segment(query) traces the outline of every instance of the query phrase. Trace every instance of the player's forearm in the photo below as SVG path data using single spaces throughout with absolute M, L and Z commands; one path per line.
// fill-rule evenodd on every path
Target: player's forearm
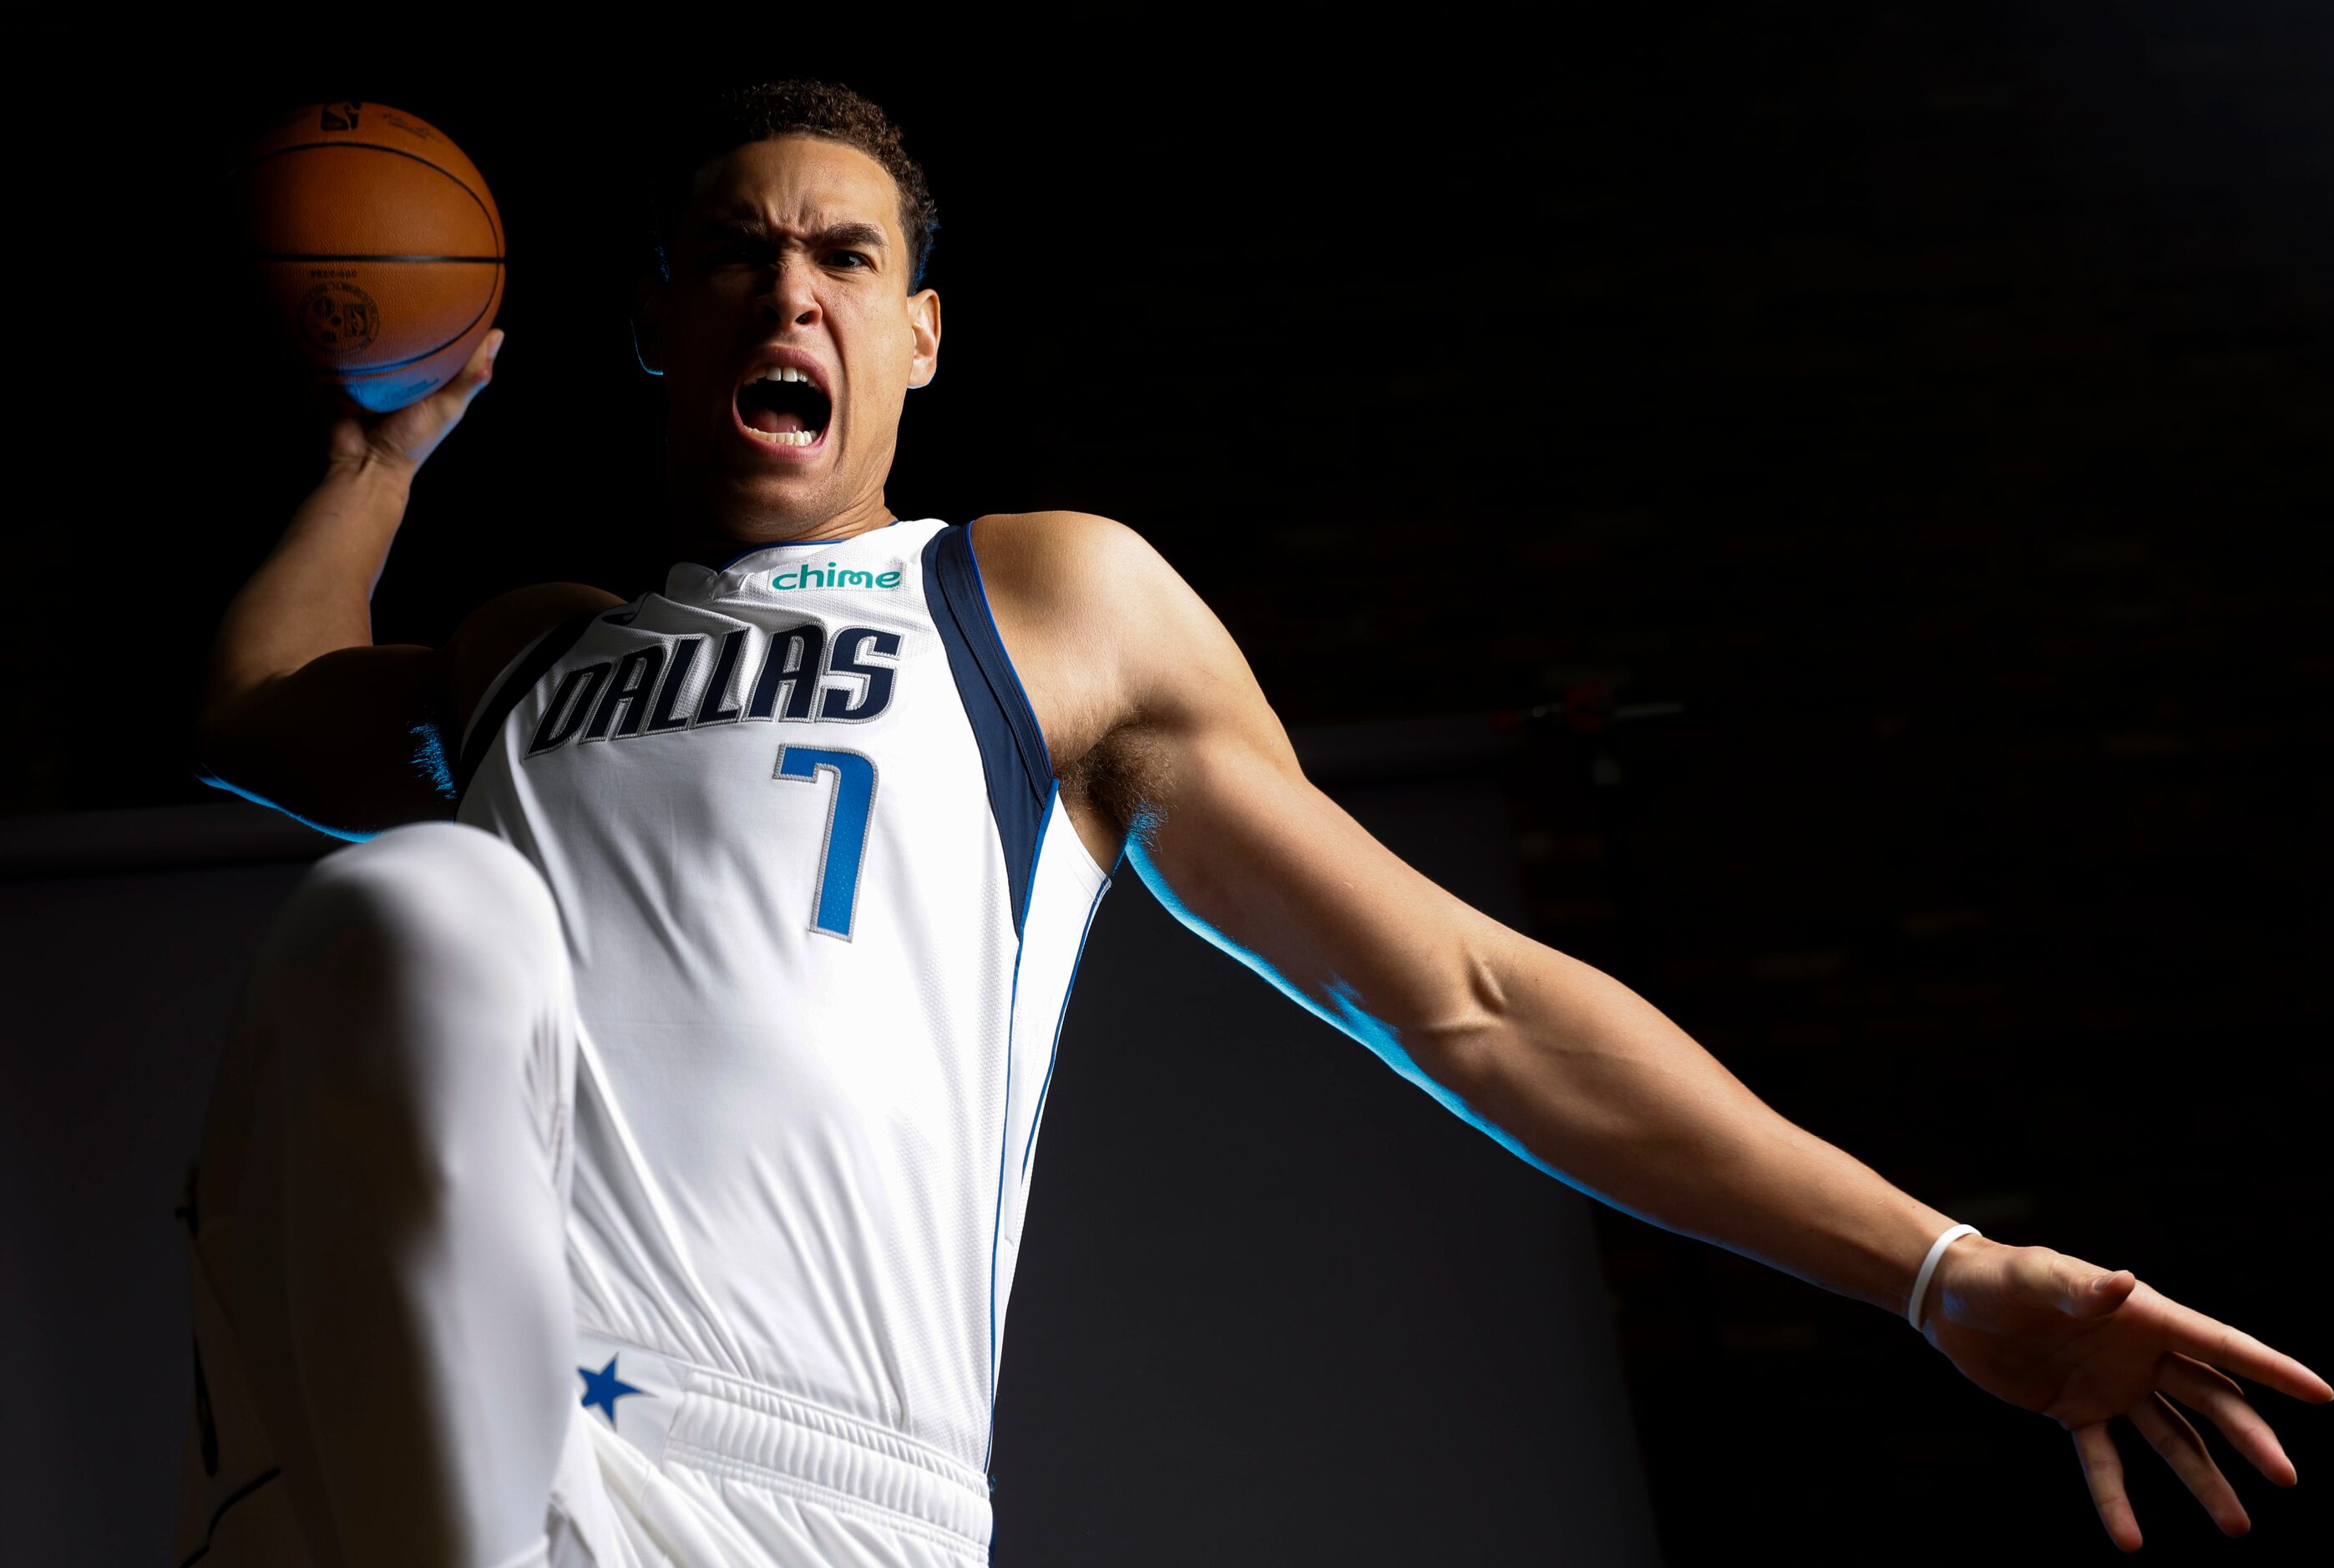
M 1520 938 L 1518 957 L 1503 964 L 1497 1020 L 1468 1051 L 1458 1087 L 1471 1107 L 1565 1180 L 1633 1215 L 1755 1259 L 1825 1288 L 1902 1313 L 1920 1260 L 1950 1217 L 1901 1191 L 1856 1159 L 1777 1114 L 1657 1008 L 1609 975 Z
M 206 718 L 217 718 L 262 681 L 296 670 L 323 654 L 372 643 L 369 601 L 404 513 L 412 471 L 411 465 L 370 458 L 362 462 L 336 462 L 296 512 L 275 547 L 229 604 L 214 641 L 203 704 Z

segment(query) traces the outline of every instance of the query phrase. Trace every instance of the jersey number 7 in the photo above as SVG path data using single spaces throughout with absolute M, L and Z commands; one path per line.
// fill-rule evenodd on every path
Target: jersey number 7
M 846 940 L 851 939 L 857 890 L 871 821 L 878 772 L 871 757 L 849 750 L 781 745 L 773 777 L 815 783 L 822 773 L 833 775 L 834 784 L 826 815 L 811 928 Z

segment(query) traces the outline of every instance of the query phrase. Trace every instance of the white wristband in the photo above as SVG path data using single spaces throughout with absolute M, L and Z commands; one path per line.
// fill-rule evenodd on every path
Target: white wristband
M 1946 1247 L 1963 1235 L 1982 1235 L 1974 1226 L 1957 1223 L 1941 1234 L 1932 1245 L 1919 1269 L 1908 1303 L 1907 1320 L 1917 1333 L 1920 1330 L 1920 1308 L 1927 1285 Z

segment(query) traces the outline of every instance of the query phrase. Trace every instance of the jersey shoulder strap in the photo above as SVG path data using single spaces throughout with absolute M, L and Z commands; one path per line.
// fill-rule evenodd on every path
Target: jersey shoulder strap
M 928 604 L 981 755 L 992 813 L 1004 846 L 1014 928 L 1020 935 L 1036 855 L 1055 784 L 1048 748 L 1025 690 L 998 635 L 966 524 L 940 528 L 925 544 L 922 558 Z
M 454 777 L 458 797 L 467 793 L 470 781 L 493 748 L 504 723 L 520 700 L 573 648 L 597 616 L 615 612 L 605 605 L 577 612 L 544 633 L 512 662 L 472 721 L 461 745 Z

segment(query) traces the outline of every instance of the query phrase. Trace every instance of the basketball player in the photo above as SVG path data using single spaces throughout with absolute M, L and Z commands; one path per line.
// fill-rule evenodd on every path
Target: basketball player
M 2314 1403 L 2334 1392 L 2301 1364 L 2116 1270 L 1974 1234 L 1774 1112 L 1626 985 L 1484 918 L 1406 867 L 1307 781 L 1239 652 L 1203 602 L 1128 528 L 1077 513 L 900 520 L 884 504 L 903 399 L 938 370 L 941 303 L 920 281 L 933 226 L 926 185 L 881 111 L 841 89 L 791 82 L 728 98 L 678 178 L 635 318 L 640 359 L 664 380 L 674 563 L 656 593 L 545 583 L 486 603 L 440 649 L 373 645 L 367 606 L 419 468 L 491 378 L 497 333 L 454 383 L 410 409 L 334 428 L 324 477 L 223 618 L 199 737 L 215 781 L 362 842 L 323 859 L 298 887 L 256 967 L 193 1173 L 190 1231 L 199 1363 L 178 1558 L 220 1564 L 963 1565 L 988 1560 L 989 1429 L 1020 1226 L 1063 1006 L 1088 921 L 1124 865 L 1182 919 L 1531 1165 L 1615 1206 L 1910 1319 L 1974 1383 L 2069 1429 L 2103 1525 L 2119 1547 L 2140 1544 L 2107 1423 L 2127 1416 L 2232 1535 L 2247 1515 L 2175 1400 L 2281 1486 L 2294 1469 L 2230 1371 Z

